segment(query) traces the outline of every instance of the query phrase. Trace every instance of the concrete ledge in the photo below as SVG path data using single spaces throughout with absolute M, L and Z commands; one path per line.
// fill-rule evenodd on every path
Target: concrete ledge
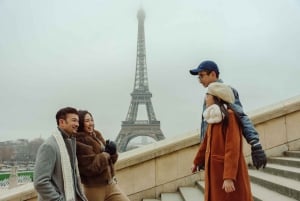
M 37 196 L 37 194 L 33 186 L 33 183 L 30 183 L 26 184 L 15 187 L 14 188 L 3 191 L 2 192 L 0 196 L 0 201 L 25 201 L 36 200 Z
M 131 166 L 162 156 L 191 146 L 196 145 L 200 143 L 199 136 L 199 130 L 196 130 L 196 131 L 188 133 L 184 135 L 175 137 L 176 138 L 171 138 L 163 140 L 135 149 L 122 153 L 120 153 L 119 159 L 115 167 L 118 170 L 126 167 Z
M 248 114 L 253 124 L 258 124 L 277 118 L 293 112 L 298 111 L 300 110 L 300 95 L 299 95 L 277 103 L 264 107 L 258 109 L 250 112 Z
M 136 149 L 120 154 L 116 167 L 117 176 L 120 186 L 132 201 L 139 201 L 145 197 L 158 197 L 161 192 L 177 191 L 178 186 L 185 186 L 194 185 L 195 180 L 204 179 L 199 175 L 191 173 L 191 168 L 194 157 L 199 146 L 199 129 L 189 133 L 169 139 L 164 140 Z M 249 116 L 260 134 L 260 140 L 265 150 L 268 157 L 282 154 L 284 151 L 300 149 L 300 113 L 300 96 L 298 96 L 249 113 Z M 31 183 L 16 188 L 1 192 L 0 201 L 31 200 L 36 200 L 37 196 Z M 245 145 L 244 151 L 247 161 L 251 161 L 250 157 L 249 146 Z
M 178 137 L 161 141 L 136 149 L 121 154 L 116 166 L 117 176 L 120 180 L 119 184 L 130 197 L 134 201 L 146 196 L 153 195 L 152 197 L 158 198 L 159 189 L 158 186 L 162 186 L 171 189 L 174 184 L 182 178 L 188 178 L 191 174 L 190 170 L 194 156 L 199 146 L 199 129 Z M 296 122 L 300 122 L 300 96 L 298 96 L 272 105 L 253 112 L 249 116 L 257 128 L 260 135 L 260 140 L 268 157 L 271 156 L 281 155 L 284 151 L 297 149 L 300 145 L 300 125 Z M 251 164 L 250 146 L 245 142 L 244 147 L 244 154 L 248 163 Z M 166 168 L 165 166 L 171 166 L 171 169 Z M 192 185 L 193 183 L 188 184 Z
M 144 146 L 144 147 L 139 148 L 122 153 L 121 153 L 118 161 L 116 165 L 116 169 L 120 169 L 150 160 L 157 157 L 185 148 L 191 146 L 199 144 L 199 135 L 200 131 L 197 129 L 181 136 L 178 136 L 174 138 L 170 138 Z M 249 113 L 249 116 L 254 125 L 260 124 L 277 118 L 282 117 L 295 112 L 300 111 L 300 95 L 272 105 L 267 106 Z M 300 128 L 299 130 L 299 137 L 300 135 Z M 285 144 L 286 142 L 281 143 Z

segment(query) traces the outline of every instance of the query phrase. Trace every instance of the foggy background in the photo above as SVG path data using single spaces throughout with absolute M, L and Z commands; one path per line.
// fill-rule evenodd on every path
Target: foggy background
M 0 0 L 0 141 L 22 138 L 31 139 L 40 137 L 47 138 L 56 127 L 55 115 L 58 109 L 67 106 L 88 110 L 93 114 L 97 129 L 101 131 L 105 138 L 115 139 L 127 114 L 133 89 L 136 61 L 137 34 L 138 22 L 136 17 L 138 9 L 142 6 L 146 14 L 145 25 L 146 55 L 150 91 L 153 95 L 152 101 L 157 120 L 161 120 L 161 127 L 166 139 L 199 129 L 205 89 L 199 84 L 197 76 L 190 76 L 189 71 L 205 59 L 214 60 L 219 66 L 221 72 L 220 76 L 224 81 L 237 89 L 246 112 L 285 100 L 300 94 L 300 25 L 300 0 L 254 0 L 250 1 L 240 0 L 230 0 L 226 1 L 216 0 L 207 1 L 201 0 L 143 0 L 92 0 L 86 1 L 72 0 Z M 141 118 L 146 116 L 142 106 L 138 111 Z

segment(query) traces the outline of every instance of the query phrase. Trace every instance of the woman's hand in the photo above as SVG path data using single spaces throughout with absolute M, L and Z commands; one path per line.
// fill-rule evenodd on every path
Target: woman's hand
M 193 174 L 194 173 L 195 173 L 201 170 L 204 170 L 205 169 L 204 164 L 199 165 L 201 164 L 195 165 L 194 163 L 191 169 Z
M 229 179 L 225 179 L 223 183 L 222 189 L 224 189 L 226 193 L 229 193 L 235 191 L 235 189 L 233 180 Z
M 192 173 L 194 173 L 198 171 L 197 166 L 198 165 L 193 165 L 191 169 Z
M 105 152 L 102 152 L 102 154 L 108 159 L 106 160 L 110 160 L 111 157 L 109 153 Z

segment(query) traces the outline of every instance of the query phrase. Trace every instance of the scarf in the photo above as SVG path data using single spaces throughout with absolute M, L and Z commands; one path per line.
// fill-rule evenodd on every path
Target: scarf
M 206 122 L 211 124 L 216 123 L 218 123 L 222 121 L 223 119 L 224 115 L 221 111 L 219 106 L 215 104 L 213 104 L 211 105 L 205 109 L 203 113 L 203 117 Z
M 65 197 L 66 201 L 75 201 L 75 193 L 73 184 L 74 184 L 72 173 L 72 169 L 71 167 L 69 155 L 63 138 L 61 134 L 56 132 L 53 135 L 59 147 L 59 149 L 61 156 L 61 160 L 63 177 L 64 185 Z M 77 162 L 75 165 L 76 170 L 77 168 L 76 172 L 78 172 Z

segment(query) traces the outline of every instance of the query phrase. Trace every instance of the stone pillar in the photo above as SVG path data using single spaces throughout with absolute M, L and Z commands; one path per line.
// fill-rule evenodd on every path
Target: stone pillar
M 11 170 L 11 173 L 9 177 L 9 189 L 16 187 L 18 184 L 18 179 L 17 170 L 17 166 L 13 166 Z

